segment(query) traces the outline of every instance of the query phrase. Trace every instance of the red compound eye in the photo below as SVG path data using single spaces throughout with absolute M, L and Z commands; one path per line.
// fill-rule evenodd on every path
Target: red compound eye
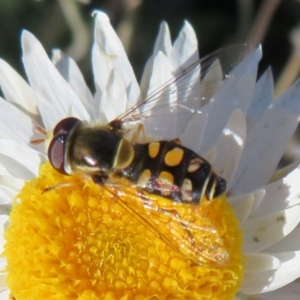
M 50 162 L 54 169 L 55 169 L 59 172 L 66 175 L 68 174 L 65 169 L 65 155 L 66 141 L 67 135 L 65 134 L 58 134 L 52 139 L 48 149 L 48 157 Z
M 68 134 L 80 120 L 77 118 L 73 117 L 69 117 L 64 119 L 59 122 L 58 122 L 53 131 L 53 136 L 55 136 L 59 134 Z

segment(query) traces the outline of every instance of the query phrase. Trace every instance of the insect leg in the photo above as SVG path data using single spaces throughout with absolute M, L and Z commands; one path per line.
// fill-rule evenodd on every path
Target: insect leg
M 178 138 L 176 138 L 170 141 L 178 145 L 182 145 L 181 140 Z
M 67 187 L 72 186 L 72 183 L 59 183 L 61 184 L 57 184 L 43 189 L 42 192 L 43 193 L 44 193 L 54 190 L 64 187 Z

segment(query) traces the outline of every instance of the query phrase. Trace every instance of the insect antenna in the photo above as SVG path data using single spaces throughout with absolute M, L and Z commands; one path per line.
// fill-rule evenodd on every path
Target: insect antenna
M 35 140 L 31 140 L 30 143 L 30 144 L 34 145 L 38 145 L 44 142 L 46 140 L 44 139 L 33 139 Z
M 46 135 L 46 131 L 42 126 L 38 125 L 36 125 L 34 129 L 36 132 L 42 135 Z

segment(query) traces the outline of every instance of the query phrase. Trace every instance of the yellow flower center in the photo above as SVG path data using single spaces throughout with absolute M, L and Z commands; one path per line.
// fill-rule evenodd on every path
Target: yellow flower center
M 7 259 L 8 286 L 16 300 L 39 299 L 73 299 L 88 300 L 99 299 L 116 300 L 163 299 L 233 299 L 240 286 L 243 275 L 244 259 L 242 252 L 242 236 L 232 210 L 225 196 L 211 201 L 203 200 L 199 206 L 181 204 L 153 195 L 147 203 L 133 186 L 104 186 L 96 185 L 88 179 L 82 179 L 82 175 L 64 176 L 59 174 L 47 163 L 41 167 L 40 176 L 25 185 L 14 204 L 10 217 L 10 225 L 5 234 L 7 241 L 4 254 Z M 55 188 L 47 190 L 50 186 Z

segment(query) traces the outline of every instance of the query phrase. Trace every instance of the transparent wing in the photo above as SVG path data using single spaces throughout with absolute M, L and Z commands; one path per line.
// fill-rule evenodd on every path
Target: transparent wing
M 130 131 L 139 136 L 138 130 L 134 126 L 132 131 L 130 125 L 141 122 L 144 127 L 151 127 L 153 132 L 157 131 L 160 137 L 160 130 L 165 127 L 174 128 L 174 135 L 166 137 L 170 139 L 178 137 L 181 129 L 186 127 L 190 121 L 193 114 L 201 113 L 203 106 L 213 103 L 215 94 L 229 81 L 233 82 L 243 74 L 249 65 L 242 63 L 245 57 L 254 53 L 252 47 L 248 45 L 233 45 L 217 51 L 210 55 L 194 63 L 177 74 L 171 74 L 169 80 L 164 84 L 158 87 L 152 86 L 150 81 L 150 91 L 146 97 L 110 123 Z M 202 200 L 198 206 L 180 203 L 152 194 L 141 191 L 131 183 L 127 184 L 105 184 L 105 188 L 123 208 L 171 248 L 196 264 L 212 267 L 223 267 L 230 263 L 230 254 L 233 243 L 229 241 L 230 237 L 226 236 L 226 230 L 219 230 L 221 219 L 215 219 L 209 210 L 213 204 Z
M 148 93 L 145 98 L 141 100 L 135 105 L 122 114 L 112 122 L 121 123 L 126 127 L 127 123 L 133 123 L 137 121 L 141 121 L 145 124 L 151 118 L 151 124 L 159 130 L 160 123 L 163 128 L 168 123 L 175 128 L 185 128 L 191 118 L 191 114 L 201 113 L 202 107 L 213 100 L 213 95 L 228 81 L 232 81 L 240 77 L 247 67 L 247 63 L 237 69 L 237 67 L 247 55 L 253 55 L 253 47 L 247 44 L 234 45 L 223 48 L 195 62 L 188 67 L 177 74 L 170 74 L 170 79 L 162 85 L 157 87 L 150 84 Z
M 115 184 L 111 185 L 109 184 L 104 187 L 124 209 L 173 250 L 181 254 L 184 258 L 189 259 L 196 264 L 216 268 L 225 267 L 230 261 L 228 242 L 225 236 L 226 232 L 222 232 L 217 230 L 216 222 L 221 220 L 214 220 L 208 212 L 212 208 L 209 208 L 210 203 L 206 202 L 197 206 L 189 205 L 185 203 L 178 203 L 160 196 L 138 191 L 137 187 L 130 184 Z

